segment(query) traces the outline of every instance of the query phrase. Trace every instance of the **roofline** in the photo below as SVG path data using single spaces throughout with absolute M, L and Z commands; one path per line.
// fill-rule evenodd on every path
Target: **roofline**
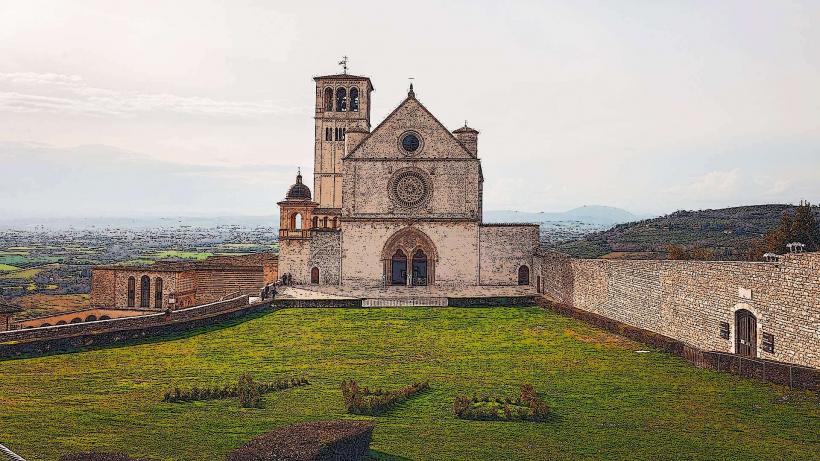
M 320 80 L 331 80 L 329 79 L 342 80 L 346 79 L 348 80 L 363 81 L 367 82 L 370 90 L 374 91 L 375 89 L 369 77 L 359 76 L 347 74 L 331 74 L 333 75 L 314 76 L 313 79 L 316 83 Z
M 355 148 L 343 156 L 343 160 L 348 159 L 363 146 L 368 139 L 389 119 L 410 99 L 416 100 L 421 108 L 430 115 L 433 119 L 464 151 L 470 158 L 477 159 L 477 154 L 474 154 L 445 126 L 438 119 L 414 94 L 408 94 L 408 96 L 398 104 L 394 110 L 383 119 L 376 127 L 371 130 L 369 134 L 360 141 Z

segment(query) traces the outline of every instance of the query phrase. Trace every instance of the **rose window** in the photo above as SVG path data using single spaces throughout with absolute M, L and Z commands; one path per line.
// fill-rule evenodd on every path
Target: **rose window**
M 422 172 L 413 169 L 398 171 L 391 180 L 390 185 L 390 194 L 393 201 L 404 207 L 417 207 L 424 203 L 429 197 L 429 182 Z

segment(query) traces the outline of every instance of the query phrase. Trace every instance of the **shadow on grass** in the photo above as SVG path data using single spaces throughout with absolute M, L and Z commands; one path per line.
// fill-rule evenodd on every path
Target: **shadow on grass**
M 189 338 L 208 333 L 232 327 L 277 312 L 283 308 L 272 307 L 267 309 L 246 314 L 239 317 L 217 321 L 211 325 L 196 327 L 183 331 L 175 331 L 158 334 L 146 337 L 123 340 L 113 343 L 74 347 L 70 349 L 54 350 L 46 352 L 22 354 L 18 356 L 6 357 L 0 357 L 1 362 L 77 353 L 106 349 L 115 349 L 137 345 L 152 344 Z

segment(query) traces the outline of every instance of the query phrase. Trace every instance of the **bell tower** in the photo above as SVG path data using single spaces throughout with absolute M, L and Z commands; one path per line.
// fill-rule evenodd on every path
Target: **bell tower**
M 371 93 L 374 89 L 368 77 L 347 74 L 347 57 L 339 64 L 344 66 L 344 73 L 314 77 L 316 84 L 315 137 L 314 175 L 314 201 L 319 204 L 319 213 L 326 209 L 329 215 L 342 208 L 342 159 L 347 153 L 346 132 L 351 129 L 370 131 L 370 123 Z

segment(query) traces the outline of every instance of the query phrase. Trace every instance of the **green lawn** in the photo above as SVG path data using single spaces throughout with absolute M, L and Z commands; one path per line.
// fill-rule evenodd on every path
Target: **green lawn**
M 164 460 L 220 460 L 232 448 L 278 426 L 304 420 L 346 418 L 339 386 L 343 379 L 354 378 L 362 385 L 394 388 L 420 380 L 430 380 L 431 390 L 376 419 L 372 450 L 395 457 L 420 460 L 669 459 L 815 459 L 820 447 L 820 404 L 815 394 L 788 392 L 778 387 L 694 367 L 679 358 L 658 352 L 635 353 L 645 347 L 538 308 L 408 309 L 285 309 L 227 327 L 214 328 L 174 340 L 55 356 L 0 362 L 0 440 L 29 460 L 53 460 L 69 450 L 116 449 Z M 517 395 L 519 383 L 531 382 L 555 414 L 548 423 L 459 421 L 452 414 L 452 399 L 459 394 Z M 251 371 L 259 381 L 307 375 L 312 385 L 264 395 L 265 409 L 242 409 L 232 400 L 179 404 L 161 404 L 163 393 L 171 386 L 223 384 L 236 380 L 242 371 Z

